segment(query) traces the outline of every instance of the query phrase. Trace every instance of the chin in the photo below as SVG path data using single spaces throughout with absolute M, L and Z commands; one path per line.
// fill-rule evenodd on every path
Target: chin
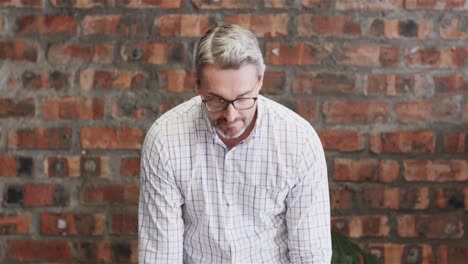
M 226 133 L 220 129 L 218 128 L 216 129 L 218 133 L 222 138 L 229 139 L 234 139 L 239 137 L 245 132 L 246 128 L 244 128 L 237 133 L 236 134 L 230 133 Z

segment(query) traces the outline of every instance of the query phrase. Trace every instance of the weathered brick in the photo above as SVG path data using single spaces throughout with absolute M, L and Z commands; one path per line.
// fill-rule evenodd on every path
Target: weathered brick
M 14 131 L 10 131 L 8 138 L 8 144 L 9 148 L 41 149 L 69 149 L 71 146 L 72 133 L 72 129 L 68 127 L 60 127 L 56 128 L 41 128 L 21 129 Z
M 463 75 L 459 74 L 450 74 L 448 75 L 438 75 L 433 77 L 434 84 L 435 88 L 435 93 L 438 94 L 449 94 L 468 93 L 468 76 L 466 79 Z
M 25 176 L 29 176 L 32 174 L 34 165 L 32 157 L 26 157 L 9 154 L 0 154 L 0 177 L 5 177 Z
M 41 110 L 43 118 L 47 120 L 74 119 L 84 120 L 91 119 L 102 119 L 104 116 L 104 100 L 97 98 L 89 98 L 67 97 L 60 98 L 43 100 L 41 103 Z
M 427 187 L 415 188 L 392 188 L 377 187 L 373 188 L 366 188 L 362 190 L 362 198 L 365 206 L 371 209 L 419 209 L 417 210 L 427 209 L 429 205 L 429 191 Z
M 411 38 L 426 39 L 432 37 L 434 29 L 433 28 L 433 21 L 429 19 L 385 19 L 375 18 L 370 24 L 369 30 L 366 34 L 373 37 L 382 37 L 390 39 L 407 38 Z
M 104 263 L 108 264 L 117 263 L 138 263 L 138 246 L 136 240 L 126 240 L 126 242 L 97 241 L 89 242 L 85 242 L 79 241 L 76 245 L 77 258 L 79 263 Z
M 174 43 L 152 42 L 141 42 L 139 43 L 134 43 L 125 45 L 121 50 L 121 55 L 124 61 L 131 63 L 136 62 L 140 63 L 161 65 L 171 63 L 181 63 L 185 61 L 186 57 L 187 49 L 186 44 L 182 43 Z
M 410 67 L 420 67 L 449 68 L 456 68 L 465 66 L 465 61 L 468 56 L 468 48 L 460 46 L 456 47 L 438 47 L 432 46 L 430 47 L 414 47 L 407 49 L 405 59 L 406 64 Z
M 400 165 L 396 161 L 388 160 L 379 161 L 377 160 L 361 160 L 339 159 L 335 159 L 333 166 L 333 179 L 336 181 L 344 181 L 357 182 L 361 181 L 376 182 L 382 182 L 387 183 L 395 181 L 399 176 Z
M 418 101 L 410 101 L 398 103 L 395 104 L 395 111 L 397 118 L 400 122 L 408 123 L 417 122 L 431 122 L 438 121 L 445 122 L 452 121 L 456 120 L 459 109 L 459 103 L 456 99 L 448 98 L 442 98 L 435 101 L 430 100 Z
M 307 120 L 314 121 L 318 120 L 318 113 L 317 106 L 318 106 L 316 98 L 301 98 L 297 99 L 297 108 L 296 110 L 298 114 Z
M 411 245 L 388 243 L 370 243 L 369 246 L 370 251 L 374 256 L 378 256 L 379 263 L 385 264 L 402 263 L 434 263 L 434 255 L 432 250 L 432 246 L 423 244 L 409 244 Z
M 172 36 L 195 37 L 200 37 L 207 32 L 210 27 L 209 19 L 209 15 L 194 15 L 172 14 L 166 14 L 168 15 L 163 15 L 155 19 L 154 24 L 158 31 L 160 36 Z
M 384 74 L 368 74 L 364 76 L 364 91 L 363 91 L 365 95 L 379 95 L 396 96 L 419 95 L 424 95 L 430 93 L 430 84 L 428 80 L 425 76 L 419 74 L 413 75 L 406 75 Z
M 111 222 L 110 233 L 116 235 L 137 235 L 138 233 L 138 214 L 136 213 L 128 213 L 124 214 L 113 214 L 111 217 Z
M 123 185 L 91 186 L 83 187 L 81 190 L 81 203 L 88 205 L 99 205 L 120 204 L 124 204 L 135 205 L 138 203 L 139 193 L 139 185 L 129 184 Z
M 68 204 L 69 200 L 69 195 L 63 187 L 59 185 L 55 184 L 26 184 L 24 185 L 12 185 L 6 188 L 6 194 L 4 198 L 4 203 L 11 205 L 21 205 L 25 207 L 50 206 L 64 206 Z
M 330 205 L 332 209 L 341 210 L 345 210 L 352 209 L 353 207 L 353 201 L 355 200 L 354 196 L 355 196 L 354 192 L 350 190 L 347 188 L 331 188 L 330 193 Z
M 301 0 L 300 2 L 302 7 L 306 8 L 310 8 L 315 9 L 322 10 L 330 8 L 331 4 L 331 2 L 327 0 Z M 292 1 L 286 0 L 284 1 L 289 2 L 291 2 Z
M 457 40 L 464 39 L 468 39 L 468 30 L 466 30 L 466 21 L 467 17 L 454 18 L 452 17 L 444 17 L 441 24 L 440 29 L 440 36 L 444 39 Z
M 370 140 L 370 150 L 373 152 L 378 154 L 383 153 L 434 153 L 435 149 L 436 142 L 434 133 L 430 131 L 400 131 L 398 132 L 390 132 L 371 135 Z
M 48 241 L 36 240 L 32 241 L 24 240 L 8 240 L 7 245 L 8 257 L 13 260 L 18 261 L 51 262 L 72 262 L 72 254 L 71 247 L 69 243 L 64 241 Z
M 141 8 L 145 9 L 150 8 L 174 9 L 175 9 L 183 7 L 183 0 L 123 0 L 123 5 L 128 8 Z
M 253 9 L 255 6 L 257 2 L 253 0 L 246 0 L 242 1 L 230 0 L 210 1 L 198 0 L 191 0 L 194 5 L 199 9 Z
M 128 89 L 135 90 L 141 88 L 145 85 L 147 77 L 144 73 L 135 71 L 113 70 L 103 70 L 87 69 L 80 72 L 80 86 L 82 90 L 88 91 L 94 89 Z
M 457 216 L 448 216 L 408 215 L 397 216 L 397 232 L 400 237 L 407 238 L 413 238 L 415 237 L 433 239 L 460 239 L 463 235 L 463 222 Z
M 318 64 L 332 53 L 333 45 L 328 43 L 319 45 L 314 45 L 306 43 L 296 43 L 291 46 L 285 43 L 277 42 L 270 42 L 266 44 L 266 56 L 267 62 L 276 65 L 313 65 Z
M 40 220 L 41 235 L 63 235 L 70 236 L 78 235 L 95 236 L 102 235 L 104 231 L 105 227 L 105 218 L 104 214 L 100 213 L 93 214 L 77 213 L 52 213 L 44 212 L 46 213 L 41 213 Z
M 66 7 L 70 8 L 68 7 L 83 9 L 88 9 L 98 7 L 111 7 L 115 6 L 115 0 L 51 0 L 51 3 L 53 7 L 63 8 Z
M 169 92 L 179 93 L 184 92 L 193 92 L 195 89 L 196 78 L 194 72 L 190 71 L 178 70 L 167 70 L 165 71 L 161 71 L 157 72 L 157 76 L 159 77 L 161 88 Z
M 264 94 L 280 94 L 284 92 L 286 87 L 286 73 L 282 71 L 269 71 L 267 70 L 264 75 L 263 83 L 261 92 Z
M 7 22 L 7 18 L 5 16 L 1 15 L 0 16 L 0 36 L 5 35 L 5 34 L 7 30 L 6 26 Z
M 124 127 L 115 128 L 107 127 L 85 127 L 81 129 L 81 144 L 82 148 L 87 149 L 139 149 L 141 145 L 144 135 L 144 133 L 141 129 Z
M 354 92 L 355 88 L 355 77 L 353 76 L 341 73 L 323 72 L 298 72 L 294 80 L 293 87 L 294 93 L 301 93 L 317 95 L 319 94 L 350 93 Z
M 45 174 L 49 177 L 76 177 L 80 176 L 80 156 L 48 156 L 44 161 L 44 168 Z
M 288 14 L 267 14 L 263 15 L 255 14 L 240 14 L 230 15 L 225 18 L 225 22 L 229 24 L 237 24 L 241 26 L 249 29 L 258 37 L 285 37 L 288 33 Z
M 405 160 L 403 164 L 404 164 L 404 178 L 408 181 L 418 181 L 441 182 L 448 182 L 452 181 L 461 182 L 468 180 L 468 161 L 462 160 L 453 159 L 451 160 Z
M 296 1 L 284 0 L 265 0 L 264 2 L 264 6 L 267 8 L 272 8 L 283 9 L 295 7 L 295 5 Z M 315 0 L 313 1 L 319 2 L 321 2 L 317 0 Z
M 323 112 L 327 123 L 365 123 L 384 122 L 388 119 L 389 113 L 389 103 L 384 101 L 343 101 L 334 100 L 330 101 L 326 101 L 323 105 Z
M 403 8 L 403 0 L 337 0 L 336 5 L 336 10 L 346 10 L 379 11 L 397 11 Z
M 48 54 L 48 61 L 53 64 L 59 66 L 71 66 L 77 67 L 90 64 L 91 63 L 108 64 L 112 62 L 113 58 L 113 51 L 112 46 L 108 45 L 100 45 L 94 46 L 86 44 L 72 43 L 68 43 L 64 44 L 59 44 L 53 45 L 49 47 Z
M 16 22 L 16 34 L 21 35 L 29 35 L 34 34 L 51 36 L 50 35 L 66 34 L 69 35 L 75 35 L 77 31 L 77 23 L 76 19 L 72 16 L 60 15 L 32 15 L 28 16 L 20 17 Z
M 19 214 L 6 214 L 2 213 L 1 215 L 0 213 L 0 234 L 3 235 L 21 235 L 30 234 L 30 225 L 31 215 L 27 213 Z
M 435 204 L 438 208 L 442 209 L 459 210 L 464 210 L 465 206 L 465 198 L 464 194 L 463 189 L 457 188 L 440 188 L 435 191 Z
M 35 62 L 37 61 L 38 53 L 38 46 L 36 42 L 29 41 L 13 40 L 7 41 L 0 41 L 0 60 L 26 61 Z
M 405 7 L 408 9 L 412 10 L 416 9 L 429 10 L 447 10 L 451 9 L 462 10 L 467 10 L 468 6 L 464 0 L 407 0 L 405 3 Z
M 468 102 L 465 102 L 463 106 L 462 119 L 463 122 L 468 123 Z
M 143 100 L 137 94 L 128 92 L 123 94 L 111 101 L 111 114 L 112 118 L 116 119 L 133 120 L 140 120 L 144 118 L 150 118 L 152 119 L 158 114 L 157 105 L 152 105 L 151 102 Z
M 345 36 L 357 36 L 361 35 L 361 27 L 360 23 L 356 21 L 352 18 L 347 16 L 318 16 L 307 14 L 303 14 L 298 16 L 298 32 L 299 36 L 304 36 L 308 37 L 315 36 L 336 36 L 340 37 Z
M 438 255 L 438 259 L 437 263 L 444 264 L 463 264 L 468 262 L 468 246 L 464 245 L 440 245 L 437 251 Z
M 337 63 L 341 65 L 364 66 L 372 66 L 393 67 L 398 65 L 399 63 L 400 52 L 398 48 L 386 45 L 367 45 L 347 44 L 342 48 L 341 56 L 337 62 Z
M 130 157 L 126 158 L 122 158 L 119 173 L 120 171 L 120 175 L 128 177 L 138 177 L 140 174 L 140 158 L 138 157 Z
M 6 98 L 0 98 L 0 119 L 5 118 L 9 118 L 30 117 L 34 117 L 35 113 L 35 100 L 32 98 L 22 99 L 22 100 Z
M 466 142 L 466 133 L 462 133 L 452 132 L 444 135 L 444 151 L 447 153 L 464 153 L 468 152 L 465 142 Z
M 25 8 L 40 8 L 44 7 L 45 3 L 45 0 L 3 0 L 1 1 L 0 2 L 0 7 L 6 7 Z
M 364 139 L 363 135 L 357 132 L 349 130 L 319 130 L 318 133 L 324 148 L 327 151 L 338 151 L 342 152 L 359 151 L 364 149 Z
M 89 15 L 85 16 L 81 24 L 82 30 L 82 34 L 85 36 L 102 36 L 123 37 L 148 36 L 148 30 L 146 25 L 139 19 L 128 16 L 116 15 Z
M 332 217 L 331 223 L 333 228 L 348 236 L 352 238 L 371 237 L 383 237 L 387 236 L 390 230 L 388 217 L 386 216 L 376 215 L 378 216 L 362 216 L 340 217 Z

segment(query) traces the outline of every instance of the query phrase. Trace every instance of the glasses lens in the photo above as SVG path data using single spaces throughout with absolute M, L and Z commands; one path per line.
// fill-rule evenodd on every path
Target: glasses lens
M 251 98 L 241 98 L 234 101 L 234 105 L 236 109 L 241 110 L 246 110 L 251 108 L 255 103 L 255 99 Z
M 209 111 L 221 111 L 225 109 L 226 105 L 226 101 L 222 100 L 214 100 L 212 101 L 207 101 L 206 103 L 206 107 L 207 107 Z

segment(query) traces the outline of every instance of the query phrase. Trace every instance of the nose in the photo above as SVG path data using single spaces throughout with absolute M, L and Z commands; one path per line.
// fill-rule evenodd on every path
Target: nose
M 224 112 L 224 116 L 227 122 L 233 122 L 237 117 L 239 113 L 238 112 L 234 107 L 232 104 L 229 104 L 225 110 Z

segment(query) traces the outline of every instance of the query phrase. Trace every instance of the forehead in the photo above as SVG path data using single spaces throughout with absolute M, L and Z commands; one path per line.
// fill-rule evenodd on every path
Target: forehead
M 213 93 L 228 98 L 235 98 L 237 95 L 242 94 L 252 89 L 258 79 L 256 66 L 247 64 L 242 66 L 238 69 L 221 69 L 212 65 L 206 65 L 202 68 L 201 73 L 200 88 L 207 93 Z

